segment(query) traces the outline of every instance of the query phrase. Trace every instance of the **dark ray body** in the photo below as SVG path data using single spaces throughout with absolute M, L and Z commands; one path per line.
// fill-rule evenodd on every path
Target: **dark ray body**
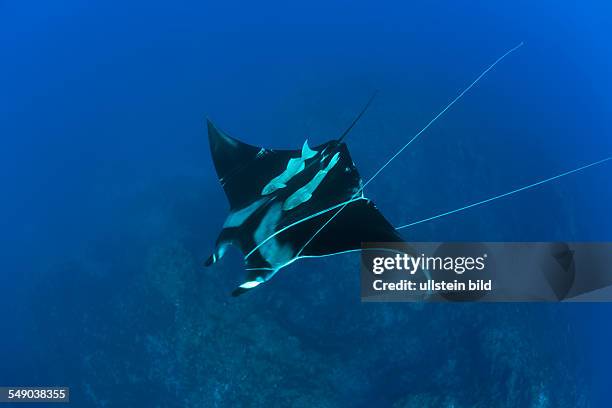
M 211 152 L 218 177 L 229 200 L 230 213 L 217 240 L 215 250 L 207 262 L 208 266 L 222 257 L 228 245 L 236 245 L 245 255 L 247 277 L 245 283 L 233 293 L 237 295 L 271 278 L 279 269 L 302 257 L 318 257 L 360 249 L 362 242 L 402 242 L 402 238 L 371 201 L 364 197 L 360 190 L 363 184 L 345 143 L 333 140 L 310 149 L 307 145 L 301 150 L 272 150 L 249 145 L 229 136 L 217 128 L 209 120 L 208 129 Z M 320 234 L 315 233 L 335 212 L 328 209 L 341 206 L 350 201 L 345 209 Z

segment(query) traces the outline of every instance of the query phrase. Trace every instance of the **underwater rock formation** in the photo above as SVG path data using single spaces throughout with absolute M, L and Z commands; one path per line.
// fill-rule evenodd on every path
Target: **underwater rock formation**
M 32 294 L 38 306 L 25 318 L 37 323 L 29 327 L 26 336 L 43 336 L 48 340 L 32 353 L 31 367 L 48 367 L 48 372 L 37 371 L 40 383 L 52 382 L 70 385 L 72 402 L 80 407 L 286 407 L 489 407 L 585 407 L 588 391 L 580 381 L 580 364 L 563 311 L 550 305 L 483 304 L 360 304 L 359 297 L 358 259 L 350 255 L 309 261 L 289 269 L 282 277 L 270 282 L 265 289 L 234 300 L 226 295 L 239 275 L 239 262 L 232 263 L 231 256 L 214 269 L 203 269 L 205 239 L 192 232 L 191 220 L 178 217 L 187 208 L 194 208 L 196 197 L 174 191 L 181 203 L 166 203 L 162 209 L 154 206 L 159 200 L 143 200 L 125 216 L 138 225 L 147 221 L 135 219 L 135 214 L 158 214 L 155 228 L 175 232 L 167 236 L 123 235 L 115 241 L 103 236 L 89 256 L 56 264 L 37 280 Z M 108 256 L 133 237 L 134 242 L 121 256 Z M 54 329 L 67 320 L 72 323 L 60 332 Z M 334 271 L 333 281 L 318 270 Z

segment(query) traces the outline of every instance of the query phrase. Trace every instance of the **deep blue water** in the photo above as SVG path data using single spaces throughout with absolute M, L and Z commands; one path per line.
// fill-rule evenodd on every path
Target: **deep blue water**
M 609 406 L 610 364 L 610 305 L 540 305 L 536 304 L 456 305 L 360 304 L 356 255 L 298 262 L 246 297 L 231 299 L 228 294 L 242 279 L 240 256 L 235 250 L 215 269 L 203 269 L 228 208 L 212 167 L 204 123 L 206 116 L 234 136 L 255 145 L 296 149 L 307 137 L 312 146 L 338 136 L 375 89 L 381 90 L 377 100 L 347 140 L 361 174 L 368 177 L 497 57 L 523 40 L 525 45 L 501 63 L 376 179 L 366 191 L 393 223 L 401 224 L 442 212 L 611 155 L 612 105 L 612 7 L 604 2 L 444 2 L 396 3 L 335 1 L 298 3 L 224 2 L 64 2 L 0 1 L 0 177 L 2 189 L 0 204 L 0 278 L 2 315 L 0 385 L 70 385 L 75 407 L 176 406 Z M 411 228 L 405 232 L 409 240 L 611 241 L 612 168 L 609 163 L 501 201 Z

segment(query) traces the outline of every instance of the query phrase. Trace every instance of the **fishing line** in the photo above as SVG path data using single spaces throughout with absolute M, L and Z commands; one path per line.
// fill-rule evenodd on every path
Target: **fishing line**
M 490 71 L 500 62 L 510 54 L 515 51 L 523 45 L 523 41 L 516 46 L 510 49 L 490 65 L 471 83 L 448 104 L 418 132 L 400 149 L 370 178 L 362 186 L 353 196 L 354 198 L 361 194 L 364 188 L 378 176 L 385 168 L 436 121 L 449 109 L 458 101 Z M 348 202 L 337 211 L 321 226 L 299 251 L 297 255 L 299 256 L 302 252 L 323 229 L 345 208 L 350 203 Z
M 396 228 L 398 230 L 420 224 L 429 221 L 441 218 L 453 214 L 481 205 L 521 192 L 560 178 L 603 163 L 612 160 L 612 156 L 589 164 L 583 166 L 557 175 L 516 189 L 511 191 L 488 198 L 459 208 L 442 213 L 426 218 L 406 224 Z

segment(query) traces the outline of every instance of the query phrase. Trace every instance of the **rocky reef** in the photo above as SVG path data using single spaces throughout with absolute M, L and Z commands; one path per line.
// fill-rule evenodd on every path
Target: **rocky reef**
M 242 275 L 239 257 L 234 253 L 214 268 L 204 269 L 202 262 L 214 238 L 214 227 L 191 222 L 202 192 L 185 183 L 184 194 L 177 194 L 175 184 L 171 202 L 144 199 L 123 211 L 125 229 L 110 231 L 80 257 L 56 264 L 35 283 L 31 295 L 35 302 L 25 338 L 44 338 L 32 352 L 31 367 L 39 382 L 70 385 L 72 402 L 79 407 L 372 407 L 577 407 L 588 406 L 571 328 L 558 305 L 518 304 L 361 304 L 359 297 L 358 257 L 351 254 L 296 263 L 259 289 L 237 299 L 228 295 Z

